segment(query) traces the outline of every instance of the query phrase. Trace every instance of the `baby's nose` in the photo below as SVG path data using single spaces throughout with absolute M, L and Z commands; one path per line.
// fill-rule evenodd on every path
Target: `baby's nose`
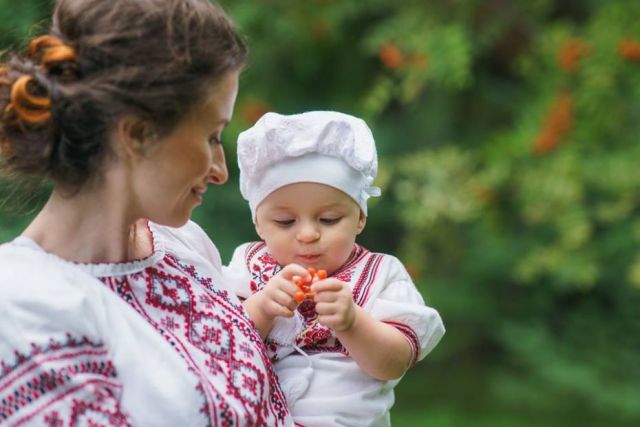
M 305 242 L 311 242 L 320 239 L 320 233 L 318 229 L 314 226 L 310 224 L 304 224 L 298 231 L 296 238 L 300 241 Z

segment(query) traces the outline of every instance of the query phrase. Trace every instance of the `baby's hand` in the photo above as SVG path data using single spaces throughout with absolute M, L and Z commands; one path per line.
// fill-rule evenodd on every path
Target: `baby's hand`
M 295 295 L 299 288 L 293 283 L 292 278 L 295 275 L 304 277 L 308 275 L 307 271 L 303 267 L 296 264 L 290 264 L 285 267 L 277 274 L 271 278 L 263 288 L 255 294 L 260 300 L 258 306 L 266 318 L 272 319 L 278 316 L 289 317 L 293 316 L 293 313 L 299 303 L 295 299 Z
M 316 303 L 315 309 L 318 315 L 318 321 L 338 332 L 348 331 L 353 325 L 356 317 L 356 312 L 351 289 L 343 282 L 334 278 L 329 278 L 317 282 L 312 285 L 311 290 L 316 293 L 314 300 Z

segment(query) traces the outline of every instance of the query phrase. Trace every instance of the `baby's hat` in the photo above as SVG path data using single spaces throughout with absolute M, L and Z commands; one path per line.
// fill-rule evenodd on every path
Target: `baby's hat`
M 372 196 L 380 196 L 380 189 L 371 185 L 377 173 L 377 157 L 374 139 L 368 126 L 363 120 L 347 114 L 330 111 L 313 111 L 292 115 L 283 115 L 275 113 L 267 113 L 258 120 L 255 125 L 239 135 L 237 148 L 240 173 L 240 189 L 242 195 L 249 203 L 253 219 L 255 222 L 257 206 L 272 192 L 285 185 L 303 182 L 311 182 L 329 185 L 342 191 L 351 197 L 360 207 L 363 213 L 367 215 L 367 199 Z

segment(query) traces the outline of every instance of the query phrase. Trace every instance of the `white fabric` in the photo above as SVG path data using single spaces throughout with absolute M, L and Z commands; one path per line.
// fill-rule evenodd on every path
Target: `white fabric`
M 295 421 L 306 426 L 390 426 L 389 412 L 394 402 L 393 388 L 400 381 L 378 381 L 363 373 L 354 360 L 348 357 L 334 335 L 327 340 L 322 328 L 318 323 L 307 322 L 307 331 L 301 331 L 297 343 L 310 357 L 314 373 L 304 393 L 297 400 L 288 402 Z M 437 345 L 444 333 L 444 326 L 437 310 L 427 306 L 400 261 L 393 256 L 369 252 L 356 244 L 354 250 L 343 268 L 332 276 L 346 282 L 353 289 L 355 302 L 376 319 L 392 324 L 405 334 L 415 353 L 415 361 L 421 360 Z M 279 266 L 273 267 L 274 261 L 263 242 L 254 242 L 239 246 L 235 251 L 229 265 L 222 270 L 226 280 L 239 295 L 247 296 L 261 288 L 271 276 L 279 271 Z M 274 365 L 286 396 L 291 395 L 288 388 L 304 386 L 304 380 L 298 379 L 300 371 L 308 365 L 306 359 L 293 351 L 283 358 L 267 337 L 267 346 L 275 360 Z M 320 337 L 321 341 L 313 343 L 314 337 Z
M 285 185 L 302 182 L 313 182 L 329 185 L 342 191 L 352 197 L 366 216 L 368 197 L 380 196 L 380 189 L 371 185 L 377 173 L 377 157 L 374 139 L 369 128 L 363 120 L 343 113 L 328 111 L 314 111 L 293 115 L 282 115 L 275 113 L 267 113 L 258 120 L 254 126 L 239 135 L 237 147 L 240 173 L 240 188 L 243 196 L 249 203 L 254 221 L 257 207 L 271 192 Z
M 293 425 L 289 415 L 277 422 L 268 403 L 258 416 L 245 402 L 251 397 L 230 395 L 229 388 L 243 367 L 250 363 L 265 378 L 269 377 L 263 351 L 243 352 L 241 367 L 223 367 L 219 358 L 210 357 L 214 342 L 205 342 L 208 335 L 198 335 L 198 325 L 212 319 L 227 318 L 236 342 L 218 347 L 218 351 L 234 351 L 262 347 L 249 343 L 259 341 L 237 299 L 222 286 L 220 258 L 217 250 L 197 225 L 190 223 L 179 229 L 150 225 L 154 238 L 154 255 L 143 260 L 116 264 L 74 264 L 44 252 L 35 242 L 23 237 L 0 246 L 0 373 L 0 424 L 41 425 L 87 425 L 92 422 L 103 425 L 166 426 L 186 425 L 191 426 L 218 424 L 226 417 L 239 425 L 256 425 L 256 415 L 266 424 Z M 191 341 L 185 339 L 176 314 L 190 311 Z M 273 402 L 279 399 L 279 390 L 266 385 L 262 391 L 260 402 Z M 3 404 L 15 393 L 21 394 L 30 392 L 31 402 L 24 399 L 13 407 Z M 148 300 L 158 300 L 170 309 L 160 311 Z M 214 296 L 225 304 L 206 305 Z M 59 384 L 51 378 L 61 378 Z M 52 384 L 49 390 L 43 384 Z

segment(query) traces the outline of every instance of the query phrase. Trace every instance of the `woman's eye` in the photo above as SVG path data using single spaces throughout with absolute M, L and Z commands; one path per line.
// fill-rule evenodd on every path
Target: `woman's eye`
M 341 217 L 336 217 L 338 218 L 321 218 L 320 221 L 323 224 L 328 225 L 332 225 L 338 223 L 341 219 Z
M 221 142 L 221 138 L 217 136 L 212 136 L 211 138 L 210 136 L 209 143 L 211 145 L 219 145 L 223 142 Z
M 294 220 L 292 219 L 289 219 L 285 220 L 274 220 L 274 221 L 277 225 L 285 227 L 286 226 L 292 225 L 294 222 Z

